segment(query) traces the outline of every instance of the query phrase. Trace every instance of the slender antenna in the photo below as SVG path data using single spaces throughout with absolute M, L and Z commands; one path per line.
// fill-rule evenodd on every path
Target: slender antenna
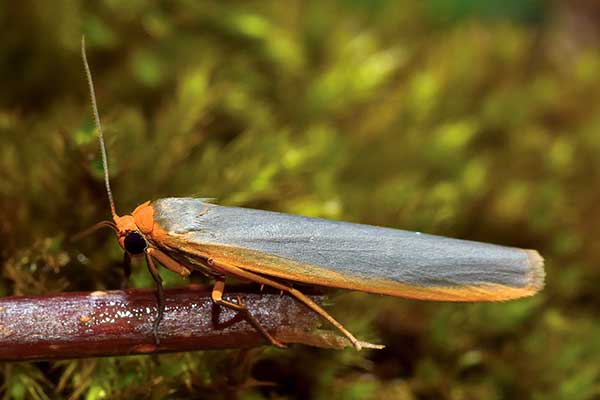
M 112 215 L 115 217 L 117 216 L 114 202 L 109 180 L 107 156 L 100 119 L 96 101 L 94 86 L 90 68 L 87 59 L 85 49 L 85 37 L 82 35 L 81 46 L 82 56 L 91 98 L 91 102 L 99 139 L 104 173 L 104 178 Z
M 101 228 L 106 228 L 106 227 L 110 228 L 117 233 L 118 233 L 118 229 L 115 224 L 111 221 L 102 221 L 98 223 L 97 223 L 89 228 L 76 234 L 72 237 L 70 239 L 72 242 L 80 240 L 82 238 L 87 236 Z

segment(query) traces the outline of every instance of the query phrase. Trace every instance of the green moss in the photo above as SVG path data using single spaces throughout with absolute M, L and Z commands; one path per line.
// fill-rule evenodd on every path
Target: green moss
M 541 250 L 547 262 L 547 288 L 535 298 L 510 303 L 473 305 L 429 303 L 357 294 L 333 296 L 329 309 L 359 337 L 388 345 L 380 352 L 327 351 L 302 347 L 285 350 L 257 349 L 241 355 L 234 351 L 193 353 L 150 357 L 132 357 L 2 366 L 3 398 L 190 398 L 473 398 L 593 399 L 598 395 L 600 347 L 597 237 L 600 133 L 600 54 L 583 29 L 571 29 L 568 18 L 546 19 L 547 14 L 582 11 L 539 1 L 511 2 L 428 1 L 232 2 L 88 2 L 70 0 L 56 3 L 16 3 L 0 11 L 3 33 L 0 73 L 5 78 L 0 93 L 0 291 L 3 295 L 117 288 L 121 280 L 119 247 L 108 231 L 73 244 L 67 238 L 109 215 L 79 47 L 80 35 L 85 32 L 109 153 L 110 173 L 118 211 L 124 214 L 145 200 L 169 196 L 215 197 L 222 203 L 396 227 Z M 140 287 L 153 285 L 144 266 L 136 264 L 132 284 Z M 163 273 L 170 286 L 182 283 L 177 276 Z

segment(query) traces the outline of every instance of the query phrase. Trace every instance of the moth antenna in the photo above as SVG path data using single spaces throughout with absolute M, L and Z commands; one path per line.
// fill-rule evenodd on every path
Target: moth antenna
M 99 229 L 104 228 L 109 228 L 118 233 L 118 229 L 116 225 L 111 221 L 102 221 L 97 223 L 89 228 L 76 234 L 70 238 L 70 241 L 74 242 L 79 240 L 93 233 Z
M 81 46 L 82 58 L 87 78 L 91 100 L 91 102 L 99 139 L 103 166 L 105 185 L 113 218 L 117 216 L 113 197 L 109 181 L 108 164 L 106 151 L 102 128 L 98 111 L 94 87 L 91 71 L 87 60 L 85 48 L 85 37 L 82 35 Z

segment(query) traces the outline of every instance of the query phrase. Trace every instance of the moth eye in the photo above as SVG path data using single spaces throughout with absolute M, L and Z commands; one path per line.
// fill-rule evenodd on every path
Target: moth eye
M 124 241 L 124 246 L 126 251 L 131 254 L 134 255 L 142 254 L 147 247 L 147 243 L 143 236 L 137 231 L 131 231 L 126 234 Z

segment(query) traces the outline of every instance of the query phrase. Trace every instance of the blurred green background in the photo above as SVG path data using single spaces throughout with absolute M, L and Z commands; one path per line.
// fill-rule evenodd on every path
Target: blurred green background
M 119 288 L 122 253 L 108 230 L 73 245 L 68 237 L 109 215 L 79 45 L 85 33 L 109 152 L 110 172 L 118 212 L 127 213 L 142 201 L 169 196 L 216 197 L 220 203 L 388 226 L 456 237 L 538 249 L 547 261 L 547 287 L 534 298 L 500 304 L 454 304 L 422 302 L 355 293 L 336 293 L 328 309 L 359 337 L 388 345 L 383 351 L 334 351 L 300 347 L 283 350 L 264 347 L 241 355 L 236 351 L 160 355 L 158 365 L 147 356 L 48 363 L 2 364 L 1 393 L 4 398 L 70 399 L 134 398 L 353 399 L 600 399 L 599 248 L 594 245 L 600 215 L 600 8 L 595 1 L 475 0 L 341 0 L 325 2 L 281 1 L 62 1 L 44 2 L 0 2 L 0 231 L 1 295 Z M 153 286 L 144 266 L 138 264 L 132 281 L 138 286 Z M 171 286 L 182 283 L 165 273 Z

